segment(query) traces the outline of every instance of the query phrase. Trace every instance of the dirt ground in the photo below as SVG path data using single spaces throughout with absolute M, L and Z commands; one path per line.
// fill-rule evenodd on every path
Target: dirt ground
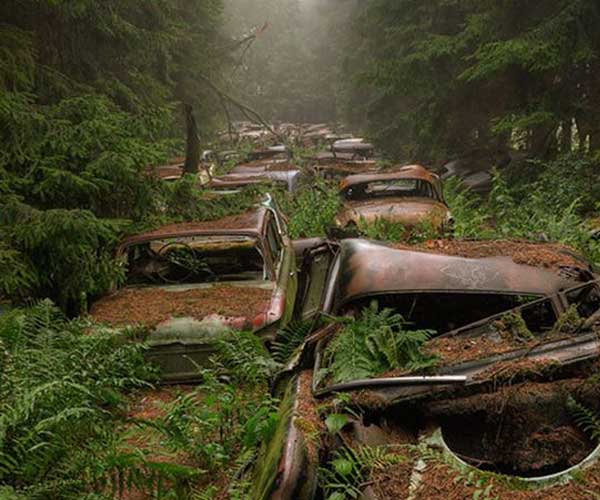
M 468 481 L 466 477 L 460 476 L 459 472 L 444 463 L 429 462 L 423 474 L 422 482 L 415 495 L 415 500 L 469 500 L 474 498 L 506 500 L 592 500 L 597 499 L 600 491 L 600 464 L 585 471 L 577 481 L 572 481 L 566 485 L 559 485 L 535 491 L 526 491 L 512 488 L 501 480 L 492 478 L 483 485 L 478 486 Z M 483 493 L 490 484 L 492 485 L 486 497 Z
M 151 328 L 172 317 L 189 317 L 201 319 L 211 314 L 219 314 L 227 317 L 246 318 L 250 321 L 259 314 L 267 311 L 270 304 L 272 291 L 260 288 L 219 285 L 213 287 L 175 292 L 166 291 L 156 287 L 123 289 L 98 301 L 91 307 L 90 314 L 96 321 L 109 323 L 114 326 L 121 326 L 129 324 L 140 324 Z

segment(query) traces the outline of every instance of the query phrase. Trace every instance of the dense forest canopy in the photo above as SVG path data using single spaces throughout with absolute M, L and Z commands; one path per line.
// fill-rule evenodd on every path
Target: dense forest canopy
M 218 82 L 230 53 L 231 41 L 221 33 L 222 6 L 219 0 L 101 2 L 82 0 L 65 2 L 2 2 L 0 9 L 0 133 L 2 148 L 0 155 L 0 271 L 0 290 L 8 294 L 49 293 L 64 305 L 77 301 L 81 292 L 95 290 L 98 277 L 109 272 L 102 249 L 115 241 L 119 218 L 139 220 L 155 210 L 157 189 L 143 174 L 146 167 L 170 157 L 184 140 L 182 104 L 192 105 L 205 138 L 213 129 L 216 116 L 215 98 L 204 79 Z
M 594 70 L 600 54 L 600 36 L 596 28 L 600 19 L 600 6 L 593 0 L 532 2 L 522 1 L 458 1 L 436 0 L 431 2 L 377 0 L 363 3 L 354 20 L 352 61 L 346 74 L 356 91 L 362 87 L 367 96 L 352 122 L 363 124 L 393 155 L 427 161 L 483 155 L 486 161 L 501 161 L 510 156 L 511 150 L 517 149 L 533 157 L 554 157 L 561 152 L 596 150 L 599 146 L 598 113 L 598 72 Z

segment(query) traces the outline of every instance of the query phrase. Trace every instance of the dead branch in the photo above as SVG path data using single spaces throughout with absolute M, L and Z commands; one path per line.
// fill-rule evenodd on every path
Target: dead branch
M 277 138 L 282 144 L 287 144 L 286 138 L 274 130 L 259 113 L 236 99 L 219 88 L 207 77 L 203 75 L 198 75 L 200 79 L 204 81 L 217 95 L 221 99 L 235 106 L 248 120 L 261 125 Z

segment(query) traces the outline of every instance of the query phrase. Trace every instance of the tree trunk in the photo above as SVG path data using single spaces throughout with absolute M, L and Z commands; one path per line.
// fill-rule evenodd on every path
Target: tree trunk
M 186 122 L 187 136 L 187 140 L 186 155 L 184 167 L 184 173 L 194 174 L 198 174 L 198 168 L 200 160 L 200 142 L 197 123 L 195 118 L 193 109 L 191 105 L 186 103 L 184 106 L 184 110 Z

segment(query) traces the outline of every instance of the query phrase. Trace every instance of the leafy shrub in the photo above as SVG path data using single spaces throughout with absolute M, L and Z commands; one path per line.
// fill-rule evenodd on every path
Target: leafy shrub
M 369 239 L 382 241 L 415 243 L 425 241 L 433 238 L 442 236 L 441 231 L 435 227 L 434 223 L 429 220 L 425 220 L 418 224 L 408 227 L 400 222 L 392 221 L 382 217 L 378 217 L 372 222 L 367 222 L 362 220 L 358 228 L 361 235 Z
M 587 257 L 596 262 L 600 260 L 600 243 L 593 239 L 580 214 L 580 206 L 578 198 L 565 206 L 555 206 L 551 205 L 546 189 L 542 184 L 535 184 L 529 187 L 529 191 L 526 195 L 521 189 L 511 188 L 504 177 L 497 173 L 494 177 L 494 186 L 487 205 L 487 209 L 494 220 L 494 229 L 490 236 L 501 238 L 520 238 L 534 240 L 559 242 L 574 247 L 580 251 Z
M 336 182 L 329 181 L 316 177 L 310 185 L 302 189 L 293 196 L 287 193 L 283 196 L 278 197 L 278 202 L 281 208 L 289 217 L 289 230 L 291 238 L 299 238 L 325 236 L 328 228 L 332 226 L 336 215 L 340 209 L 341 203 Z
M 459 178 L 453 177 L 444 182 L 444 196 L 450 208 L 454 221 L 453 233 L 456 238 L 479 238 L 488 236 L 490 232 L 489 222 L 490 216 L 480 198 L 463 185 Z
M 223 466 L 230 465 L 240 451 L 240 446 L 244 450 L 256 448 L 261 441 L 270 437 L 277 423 L 277 403 L 269 397 L 266 385 L 239 387 L 218 379 L 213 371 L 208 370 L 203 373 L 203 382 L 192 392 L 180 396 L 174 402 L 167 405 L 165 416 L 152 422 L 152 426 L 166 436 L 168 440 L 167 446 L 174 451 L 185 451 L 198 460 L 201 467 L 209 471 L 214 471 Z M 143 421 L 137 423 L 143 425 Z
M 253 332 L 231 332 L 228 337 L 221 339 L 217 342 L 217 354 L 215 360 L 219 367 L 225 368 L 230 375 L 235 381 L 239 383 L 255 385 L 259 383 L 264 383 L 272 377 L 280 366 L 269 354 L 261 340 Z
M 455 220 L 454 237 L 489 239 L 493 238 L 559 242 L 573 247 L 594 262 L 600 262 L 600 242 L 593 238 L 583 218 L 584 206 L 590 206 L 589 200 L 583 204 L 582 200 L 589 196 L 581 185 L 575 192 L 569 187 L 563 188 L 569 181 L 565 178 L 569 173 L 562 170 L 569 157 L 546 164 L 546 171 L 534 182 L 524 185 L 514 185 L 510 183 L 510 176 L 496 172 L 493 181 L 493 188 L 488 199 L 481 198 L 465 189 L 458 179 L 452 178 L 444 183 L 445 195 Z M 575 196 L 577 191 L 582 197 Z
M 80 492 L 101 479 L 95 473 L 107 456 L 98 450 L 106 450 L 106 437 L 114 432 L 115 410 L 122 403 L 121 392 L 145 385 L 154 378 L 153 371 L 144 364 L 141 345 L 127 342 L 136 332 L 132 331 L 120 332 L 95 328 L 80 321 L 67 321 L 57 308 L 47 301 L 25 310 L 13 310 L 0 317 L 0 341 L 2 361 L 0 376 L 0 482 L 26 494 L 28 498 L 64 497 Z M 115 471 L 106 469 L 102 473 L 110 475 Z
M 395 222 L 378 216 L 373 222 L 368 222 L 364 220 L 361 220 L 358 231 L 363 236 L 368 239 L 380 241 L 398 242 L 405 241 L 409 234 L 409 232 L 405 225 L 399 222 Z
M 412 371 L 431 367 L 437 362 L 436 358 L 425 355 L 420 349 L 433 333 L 429 330 L 411 330 L 406 328 L 407 324 L 401 316 L 388 309 L 379 310 L 375 300 L 362 314 L 358 319 L 337 318 L 345 326 L 327 346 L 324 357 L 324 363 L 333 382 L 337 383 L 376 376 L 390 370 L 404 369 Z
M 112 282 L 119 279 L 121 272 L 112 259 L 112 248 L 123 225 L 123 221 L 98 219 L 90 211 L 57 209 L 38 210 L 21 203 L 6 204 L 0 215 L 0 231 L 8 245 L 6 251 L 0 251 L 0 263 L 3 256 L 17 265 L 9 274 L 0 276 L 0 288 L 12 295 L 24 294 L 16 285 L 23 285 L 26 291 L 52 297 L 67 311 L 78 313 L 85 308 L 85 294 L 97 294 L 106 290 Z

